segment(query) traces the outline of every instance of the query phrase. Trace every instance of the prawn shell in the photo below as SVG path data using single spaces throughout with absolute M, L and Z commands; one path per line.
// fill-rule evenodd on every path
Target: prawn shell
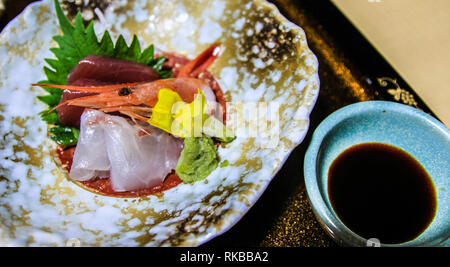
M 58 120 L 64 125 L 71 126 L 79 128 L 80 126 L 80 118 L 85 108 L 81 107 L 66 105 L 61 106 L 56 109 L 58 116 Z M 74 99 L 86 96 L 95 95 L 96 93 L 87 92 L 83 92 L 68 90 L 67 89 L 63 91 L 61 98 L 60 103 L 62 103 L 68 100 Z M 77 86 L 95 86 L 106 85 L 109 83 L 102 82 L 95 80 L 84 79 L 80 79 L 70 84 Z
M 131 82 L 153 81 L 159 78 L 158 73 L 150 67 L 135 62 L 117 59 L 96 55 L 90 55 L 80 61 L 70 72 L 67 79 L 67 84 L 77 86 L 96 86 L 116 84 Z M 58 118 L 61 123 L 68 126 L 80 127 L 80 117 L 85 108 L 76 106 L 64 105 L 57 108 Z M 95 93 L 84 92 L 80 92 L 72 90 L 64 90 L 60 102 L 60 104 L 68 100 L 91 95 L 95 95 Z

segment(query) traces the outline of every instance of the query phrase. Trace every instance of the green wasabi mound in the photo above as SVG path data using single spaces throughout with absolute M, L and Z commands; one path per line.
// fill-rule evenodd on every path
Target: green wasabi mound
M 184 147 L 182 151 L 175 170 L 178 176 L 186 183 L 188 183 L 202 180 L 208 176 L 212 171 L 216 169 L 218 165 L 217 152 L 217 148 L 211 138 L 207 137 L 195 137 L 191 138 L 185 138 L 184 143 Z

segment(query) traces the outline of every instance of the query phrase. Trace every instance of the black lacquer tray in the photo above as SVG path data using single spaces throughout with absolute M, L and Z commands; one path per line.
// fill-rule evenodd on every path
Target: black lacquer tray
M 344 106 L 361 101 L 378 100 L 395 101 L 418 108 L 436 117 L 413 90 L 336 7 L 329 0 L 271 0 L 285 17 L 305 30 L 309 46 L 319 59 L 319 73 L 321 84 L 319 97 L 310 118 L 310 128 L 305 139 L 292 153 L 283 167 L 273 180 L 263 195 L 242 220 L 229 231 L 209 242 L 204 246 L 310 246 L 317 247 L 319 246 L 337 246 L 321 227 L 315 218 L 306 195 L 303 172 L 303 164 L 304 156 L 310 142 L 312 134 L 321 121 L 336 110 Z
M 293 152 L 257 203 L 249 211 L 231 230 L 203 245 L 205 247 L 240 247 L 305 246 L 322 247 L 337 246 L 320 226 L 313 213 L 306 195 L 303 173 L 303 160 L 313 132 L 323 119 L 339 108 L 356 102 L 374 100 L 384 100 L 398 102 L 416 107 L 436 117 L 413 90 L 331 2 L 327 0 L 271 0 L 286 18 L 304 29 L 311 49 L 316 55 L 319 61 L 319 73 L 321 84 L 319 97 L 310 118 L 310 128 L 304 141 Z M 6 0 L 4 13 L 0 15 L 0 30 L 33 0 Z

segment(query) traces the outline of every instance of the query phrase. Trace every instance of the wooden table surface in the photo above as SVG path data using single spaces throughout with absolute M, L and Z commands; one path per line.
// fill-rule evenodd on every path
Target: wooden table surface
M 450 13 L 450 0 L 331 0 L 362 33 L 408 83 L 424 101 L 449 128 L 450 125 Z

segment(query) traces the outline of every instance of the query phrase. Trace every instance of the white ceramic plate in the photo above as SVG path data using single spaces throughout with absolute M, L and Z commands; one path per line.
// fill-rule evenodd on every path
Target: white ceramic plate
M 55 144 L 47 137 L 47 126 L 37 115 L 46 107 L 35 98 L 45 93 L 42 89 L 29 85 L 45 78 L 43 71 L 44 58 L 54 58 L 49 48 L 56 46 L 52 39 L 59 31 L 52 1 L 47 0 L 27 6 L 25 11 L 8 25 L 0 35 L 0 148 L 0 242 L 4 245 L 62 246 L 75 241 L 84 246 L 197 246 L 228 230 L 245 214 L 261 195 L 294 148 L 303 140 L 309 126 L 309 114 L 313 107 L 319 91 L 318 64 L 316 58 L 309 49 L 302 29 L 286 20 L 272 4 L 258 0 L 149 1 L 145 0 L 117 1 L 105 7 L 95 28 L 99 37 L 107 28 L 115 38 L 120 32 L 129 41 L 133 33 L 139 36 L 142 47 L 154 43 L 159 49 L 195 56 L 213 42 L 220 41 L 225 49 L 210 69 L 220 84 L 228 101 L 245 104 L 230 105 L 228 124 L 233 126 L 238 136 L 232 143 L 219 149 L 220 160 L 229 162 L 228 166 L 218 168 L 203 181 L 190 184 L 181 184 L 161 194 L 142 198 L 117 198 L 98 195 L 84 190 L 69 180 L 67 175 L 54 156 Z M 255 121 L 238 107 L 251 107 L 251 102 L 279 103 L 279 128 L 270 118 L 267 129 L 255 129 Z M 267 146 L 268 137 L 275 142 Z M 250 134 L 245 134 L 243 129 L 249 129 Z

